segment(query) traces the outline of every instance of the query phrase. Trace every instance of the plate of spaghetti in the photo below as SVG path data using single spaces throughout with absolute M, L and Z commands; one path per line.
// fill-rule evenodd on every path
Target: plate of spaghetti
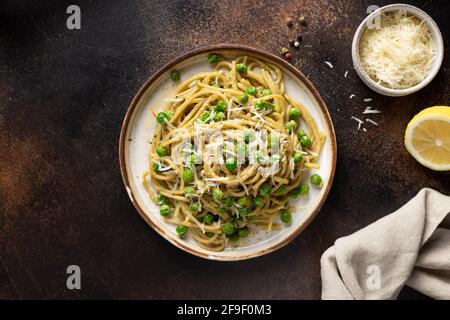
M 149 225 L 170 242 L 188 252 L 204 258 L 227 261 L 248 259 L 271 252 L 285 245 L 304 230 L 320 210 L 331 187 L 336 165 L 336 140 L 331 119 L 325 105 L 318 92 L 303 74 L 288 63 L 273 55 L 248 47 L 233 45 L 218 45 L 192 51 L 170 62 L 151 77 L 135 96 L 126 114 L 121 133 L 119 150 L 121 170 L 126 189 L 136 209 Z

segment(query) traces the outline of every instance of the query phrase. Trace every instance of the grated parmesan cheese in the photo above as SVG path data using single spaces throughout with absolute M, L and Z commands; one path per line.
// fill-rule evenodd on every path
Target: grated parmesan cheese
M 380 21 L 381 28 L 366 29 L 361 39 L 360 46 L 360 52 L 361 62 L 363 67 L 372 80 L 385 87 L 395 89 L 403 89 L 411 87 L 420 83 L 427 75 L 434 61 L 435 53 L 433 42 L 427 24 L 403 10 L 399 10 L 394 12 L 382 13 Z
M 366 121 L 376 126 L 378 126 L 378 123 L 372 120 L 367 118 Z
M 370 108 L 372 107 L 367 107 L 363 112 L 363 114 L 372 114 L 381 113 L 381 111 L 374 109 Z

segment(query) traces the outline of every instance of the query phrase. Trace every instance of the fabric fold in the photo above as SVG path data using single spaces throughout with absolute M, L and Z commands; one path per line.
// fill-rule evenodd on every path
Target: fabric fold
M 422 189 L 415 197 L 395 212 L 348 236 L 337 239 L 334 246 L 325 251 L 321 259 L 322 291 L 322 299 L 396 299 L 402 287 L 406 284 L 423 293 L 437 299 L 450 299 L 450 231 L 447 227 L 450 210 L 450 197 L 444 195 L 431 189 Z

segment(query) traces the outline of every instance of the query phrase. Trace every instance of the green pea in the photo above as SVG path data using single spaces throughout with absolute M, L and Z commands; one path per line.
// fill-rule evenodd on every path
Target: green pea
M 317 174 L 313 174 L 312 176 L 311 174 L 310 180 L 312 184 L 316 185 L 320 185 L 322 184 L 322 180 L 321 176 Z
M 211 115 L 209 111 L 207 111 L 203 113 L 201 117 L 201 121 L 205 122 L 209 122 L 211 120 L 210 117 Z
M 237 166 L 237 162 L 235 158 L 227 158 L 225 162 L 225 166 L 228 170 L 232 171 L 236 170 Z
M 241 207 L 237 209 L 239 214 L 239 216 L 244 217 L 246 217 L 251 210 L 251 208 L 247 207 Z
M 235 228 L 233 223 L 229 222 L 223 225 L 222 230 L 225 234 L 230 235 L 234 233 L 235 232 Z
M 242 207 L 247 207 L 251 206 L 252 202 L 250 197 L 248 196 L 244 196 L 239 198 L 237 203 Z
M 254 141 L 255 137 L 255 136 L 252 130 L 246 130 L 244 133 L 244 139 L 246 143 L 250 143 L 248 142 Z
M 221 213 L 226 213 L 227 210 L 228 209 L 223 206 L 220 207 L 218 207 L 217 210 Z
M 301 183 L 299 187 L 299 194 L 301 195 L 305 195 L 309 193 L 309 185 L 305 183 Z
M 261 207 L 264 203 L 264 199 L 262 197 L 256 196 L 257 197 L 253 197 L 253 203 L 255 207 Z
M 215 54 L 209 54 L 208 57 L 208 62 L 212 64 L 215 64 L 219 62 L 220 60 L 220 59 L 219 55 Z
M 158 156 L 162 157 L 166 155 L 166 148 L 160 145 L 158 147 L 157 145 L 156 152 L 158 155 Z
M 259 190 L 259 194 L 264 197 L 269 196 L 271 193 L 272 192 L 272 188 L 270 184 L 263 184 L 260 188 Z
M 289 196 L 292 198 L 296 198 L 300 193 L 300 187 L 297 187 L 293 189 L 289 192 Z
M 153 170 L 155 173 L 159 173 L 159 167 L 158 163 L 153 163 Z
M 246 237 L 249 235 L 249 231 L 248 227 L 243 227 L 245 228 L 240 229 L 238 232 L 239 237 L 245 238 Z
M 179 81 L 180 79 L 180 72 L 176 70 L 172 70 L 174 71 L 171 71 L 170 76 L 171 79 L 175 82 Z
M 246 226 L 246 222 L 241 218 L 237 219 L 236 220 L 235 218 L 234 223 L 235 228 L 242 228 Z
M 266 103 L 265 110 L 267 113 L 270 113 L 274 111 L 274 107 L 273 104 L 269 103 Z
M 281 216 L 280 217 L 282 222 L 287 223 L 285 224 L 290 224 L 292 219 L 291 213 L 287 210 L 285 210 L 281 212 Z
M 273 92 L 269 89 L 263 89 L 261 93 L 262 97 L 263 96 L 271 95 L 272 93 Z
M 243 73 L 241 72 L 246 72 L 247 70 L 247 66 L 243 63 L 238 63 L 240 64 L 236 64 L 236 69 L 237 71 Z
M 297 125 L 297 123 L 293 120 L 290 121 L 285 124 L 285 126 L 286 130 L 290 133 L 294 131 Z
M 247 151 L 247 147 L 245 143 L 243 142 L 238 142 L 236 145 L 236 151 L 239 157 L 245 157 Z
M 200 207 L 198 202 L 194 202 L 190 204 L 188 208 L 192 213 L 198 213 L 200 208 Z
M 224 206 L 227 208 L 229 208 L 235 203 L 235 199 L 232 197 L 227 197 L 224 202 Z
M 194 181 L 194 176 L 192 170 L 189 168 L 185 168 L 182 175 L 182 179 L 187 183 Z
M 264 100 L 259 100 L 255 102 L 256 109 L 257 107 L 260 111 L 261 110 L 265 109 L 266 103 Z
M 243 104 L 247 103 L 249 99 L 248 95 L 247 95 L 244 93 L 239 96 L 239 101 Z
M 171 116 L 172 118 L 173 113 L 169 111 L 165 111 L 167 112 L 160 112 L 157 114 L 157 118 L 156 118 L 158 123 L 160 124 L 164 124 L 166 120 L 170 120 Z
M 297 151 L 298 152 L 295 152 L 293 159 L 294 157 L 294 163 L 297 163 L 301 161 L 302 159 L 302 153 L 301 153 Z
M 211 83 L 210 82 L 210 86 L 218 88 L 222 88 L 222 86 L 219 82 L 215 81 Z
M 288 110 L 289 117 L 290 119 L 297 120 L 299 119 L 300 115 L 301 114 L 299 109 L 295 108 L 290 108 L 289 112 Z
M 188 157 L 187 162 L 190 164 L 200 164 L 201 162 L 201 158 L 197 155 L 193 153 Z
M 161 216 L 162 216 L 166 217 L 170 215 L 171 211 L 170 207 L 167 205 L 164 205 L 160 206 L 160 212 Z
M 168 205 L 170 204 L 170 200 L 165 196 L 161 194 L 158 193 L 157 200 L 158 205 Z
M 217 188 L 214 188 L 212 194 L 213 194 L 213 198 L 217 201 L 220 201 L 224 199 L 225 195 L 219 187 L 215 187 Z
M 184 188 L 183 192 L 185 196 L 191 196 L 196 193 L 195 187 L 189 186 Z
M 223 204 L 219 209 L 221 209 L 221 212 L 225 212 L 233 206 L 234 202 L 234 198 L 232 197 L 227 197 L 229 198 L 225 198 L 225 200 Z
M 298 139 L 300 140 L 303 136 L 307 136 L 306 132 L 304 130 L 300 129 L 299 129 L 297 133 Z
M 283 186 L 281 186 L 274 192 L 277 194 L 282 194 L 286 191 L 286 187 L 282 185 Z
M 254 96 L 256 95 L 257 91 L 256 87 L 252 86 L 251 86 L 247 88 L 245 92 L 249 95 Z
M 237 233 L 232 233 L 234 234 L 228 235 L 228 237 L 229 241 L 234 242 L 235 242 L 239 241 L 239 234 Z
M 181 225 L 179 225 L 178 227 L 177 225 L 176 231 L 180 236 L 185 235 L 187 232 L 187 228 L 185 226 Z
M 227 110 L 227 103 L 223 100 L 219 100 L 221 101 L 217 102 L 217 106 L 218 110 L 216 111 L 223 111 Z
M 306 147 L 310 147 L 312 145 L 312 141 L 310 139 L 306 134 L 305 136 L 303 136 L 300 140 L 301 145 Z
M 214 219 L 214 215 L 213 215 L 210 213 L 209 213 L 203 217 L 203 222 L 208 225 L 211 225 L 213 223 Z
M 225 118 L 225 114 L 223 112 L 219 112 L 215 114 L 214 121 L 219 122 L 224 120 Z

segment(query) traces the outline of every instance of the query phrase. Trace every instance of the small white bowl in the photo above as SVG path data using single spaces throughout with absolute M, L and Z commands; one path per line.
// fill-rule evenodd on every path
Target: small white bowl
M 444 53 L 444 46 L 441 32 L 433 19 L 427 14 L 419 8 L 405 4 L 392 4 L 379 8 L 366 17 L 359 26 L 354 36 L 352 44 L 352 57 L 355 70 L 364 83 L 370 88 L 376 92 L 388 96 L 404 96 L 419 91 L 431 82 L 438 72 L 442 64 Z M 435 49 L 435 60 L 427 76 L 417 85 L 404 89 L 393 89 L 385 87 L 377 83 L 372 79 L 368 75 L 361 64 L 359 52 L 359 45 L 361 37 L 367 26 L 367 22 L 372 20 L 374 17 L 382 12 L 390 12 L 398 10 L 405 10 L 410 14 L 415 16 L 428 25 Z

